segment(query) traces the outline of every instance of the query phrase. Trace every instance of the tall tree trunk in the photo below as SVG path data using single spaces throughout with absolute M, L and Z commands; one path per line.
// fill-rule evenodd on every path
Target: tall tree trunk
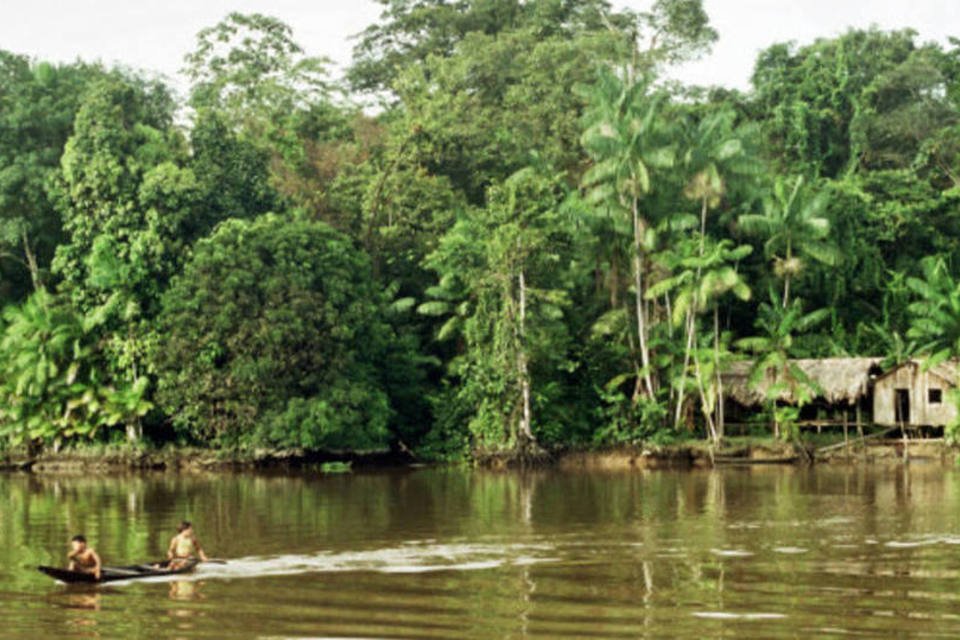
M 668 340 L 672 342 L 674 338 L 674 334 L 672 321 L 672 304 L 670 298 L 670 294 L 666 293 L 664 296 L 664 308 L 666 317 L 668 320 L 666 324 L 668 335 Z M 678 390 L 676 384 L 670 384 L 668 390 L 667 408 L 669 413 L 670 408 L 675 406 L 674 404 Z
M 684 355 L 683 375 L 685 376 L 690 363 L 691 353 L 694 346 L 696 331 L 697 298 L 695 294 L 688 310 L 685 325 L 687 334 Z M 694 287 L 698 284 L 702 276 L 702 262 L 705 252 L 705 237 L 708 203 L 705 196 L 701 203 L 701 220 L 698 257 L 701 259 L 697 266 L 694 282 Z M 683 388 L 681 388 L 676 414 L 676 419 L 678 428 L 682 410 L 683 394 Z M 699 379 L 700 373 L 698 366 L 696 374 Z M 702 381 L 698 379 L 698 385 L 702 386 Z
M 518 276 L 519 294 L 519 329 L 518 372 L 520 377 L 522 412 L 519 433 L 523 449 L 535 443 L 532 431 L 531 419 L 529 370 L 526 350 L 525 331 L 526 309 L 526 285 L 524 272 L 521 268 Z
M 706 225 L 708 209 L 708 202 L 706 197 L 703 196 L 701 206 L 701 217 L 700 238 L 699 255 L 701 259 L 705 251 L 705 243 Z M 698 276 L 701 268 L 698 265 Z
M 703 381 L 702 369 L 699 357 L 694 350 L 693 358 L 695 369 L 695 375 L 702 405 L 702 413 L 707 423 L 708 433 L 715 447 L 719 444 L 718 433 L 714 421 L 712 411 L 708 411 L 707 408 L 709 403 L 706 394 L 706 390 Z
M 714 366 L 715 380 L 717 388 L 716 408 L 717 412 L 716 423 L 718 438 L 720 440 L 724 439 L 725 430 L 724 393 L 720 363 L 720 342 L 719 319 L 719 305 L 714 305 Z
M 641 367 L 643 371 L 642 375 L 645 386 L 645 392 L 651 399 L 654 395 L 654 387 L 650 370 L 650 356 L 647 343 L 646 310 L 644 303 L 642 244 L 642 228 L 637 201 L 634 197 L 632 204 L 632 212 L 634 236 L 634 255 L 633 264 L 635 292 L 635 302 Z
M 37 291 L 42 285 L 39 275 L 39 268 L 36 256 L 30 244 L 28 235 L 26 229 L 23 229 L 21 233 L 23 249 L 26 263 L 31 279 L 34 291 Z
M 135 421 L 131 422 L 126 425 L 126 435 L 128 444 L 135 445 L 142 439 L 142 425 L 138 417 Z
M 138 416 L 127 422 L 126 429 L 127 442 L 131 445 L 135 445 L 142 440 L 143 431 L 141 418 Z M 139 369 L 137 363 L 137 356 L 135 350 L 132 360 L 132 374 L 134 385 L 139 381 Z M 128 340 L 132 342 L 134 339 L 132 327 L 128 329 Z
M 380 252 L 376 246 L 376 232 L 379 221 L 381 207 L 383 203 L 383 194 L 390 176 L 396 171 L 400 164 L 406 149 L 412 138 L 412 134 L 405 137 L 397 148 L 389 162 L 381 173 L 375 186 L 364 236 L 363 243 L 364 247 L 370 256 L 372 270 L 375 276 L 379 273 L 381 262 Z M 389 226 L 393 225 L 392 217 L 389 221 Z
M 686 341 L 685 344 L 683 366 L 681 374 L 681 384 L 678 390 L 678 397 L 675 412 L 675 426 L 678 430 L 682 425 L 681 425 L 685 392 L 685 379 L 689 368 L 695 334 L 695 319 L 692 312 L 688 310 L 684 325 Z M 690 327 L 694 324 L 694 328 Z

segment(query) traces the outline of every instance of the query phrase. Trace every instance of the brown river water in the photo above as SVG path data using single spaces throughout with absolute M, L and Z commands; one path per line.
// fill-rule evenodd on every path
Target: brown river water
M 272 476 L 255 475 L 74 477 L 0 475 L 0 638 L 737 638 L 960 637 L 960 470 L 936 465 L 878 467 L 767 467 L 621 473 L 494 473 L 455 468 L 368 474 Z M 230 560 L 226 565 L 204 565 L 192 576 L 80 588 L 61 585 L 34 570 L 37 564 L 62 564 L 69 536 L 83 531 L 109 564 L 128 564 L 161 557 L 178 519 L 191 518 L 209 555 Z

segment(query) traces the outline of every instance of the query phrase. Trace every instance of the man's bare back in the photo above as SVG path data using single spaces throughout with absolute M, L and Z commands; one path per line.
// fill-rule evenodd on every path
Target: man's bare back
M 203 549 L 193 530 L 192 525 L 189 521 L 182 521 L 177 529 L 179 533 L 171 539 L 167 555 L 169 562 L 168 567 L 172 570 L 179 568 L 189 561 L 195 559 L 202 561 L 207 561 L 207 557 Z

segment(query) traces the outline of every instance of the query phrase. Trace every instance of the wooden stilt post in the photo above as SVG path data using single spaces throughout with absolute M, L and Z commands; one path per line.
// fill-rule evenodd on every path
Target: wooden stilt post
M 848 407 L 843 407 L 843 425 L 844 441 L 845 445 L 844 449 L 847 456 L 849 456 L 848 424 Z
M 861 451 L 864 456 L 866 456 L 862 420 L 862 415 L 860 402 L 858 401 L 856 405 L 855 416 L 857 430 L 860 441 Z

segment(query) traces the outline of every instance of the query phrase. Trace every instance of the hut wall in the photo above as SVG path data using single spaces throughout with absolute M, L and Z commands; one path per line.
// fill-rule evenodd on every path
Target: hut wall
M 894 403 L 896 383 L 893 374 L 875 382 L 873 398 L 873 422 L 879 425 L 889 426 L 893 426 L 896 421 L 895 407 Z
M 934 426 L 945 426 L 953 421 L 957 414 L 957 407 L 947 396 L 948 392 L 952 389 L 952 385 L 938 376 L 927 372 L 923 377 L 924 385 L 921 397 L 924 408 L 924 420 L 922 424 Z M 940 389 L 940 400 L 937 404 L 929 402 L 928 391 L 932 389 Z
M 921 371 L 917 364 L 907 364 L 896 369 L 877 380 L 874 387 L 874 423 L 886 426 L 897 426 L 896 398 L 898 389 L 906 389 L 909 393 L 909 426 L 944 426 L 956 416 L 956 407 L 948 399 L 947 394 L 952 385 L 934 373 Z M 940 389 L 940 402 L 931 402 L 930 391 Z

